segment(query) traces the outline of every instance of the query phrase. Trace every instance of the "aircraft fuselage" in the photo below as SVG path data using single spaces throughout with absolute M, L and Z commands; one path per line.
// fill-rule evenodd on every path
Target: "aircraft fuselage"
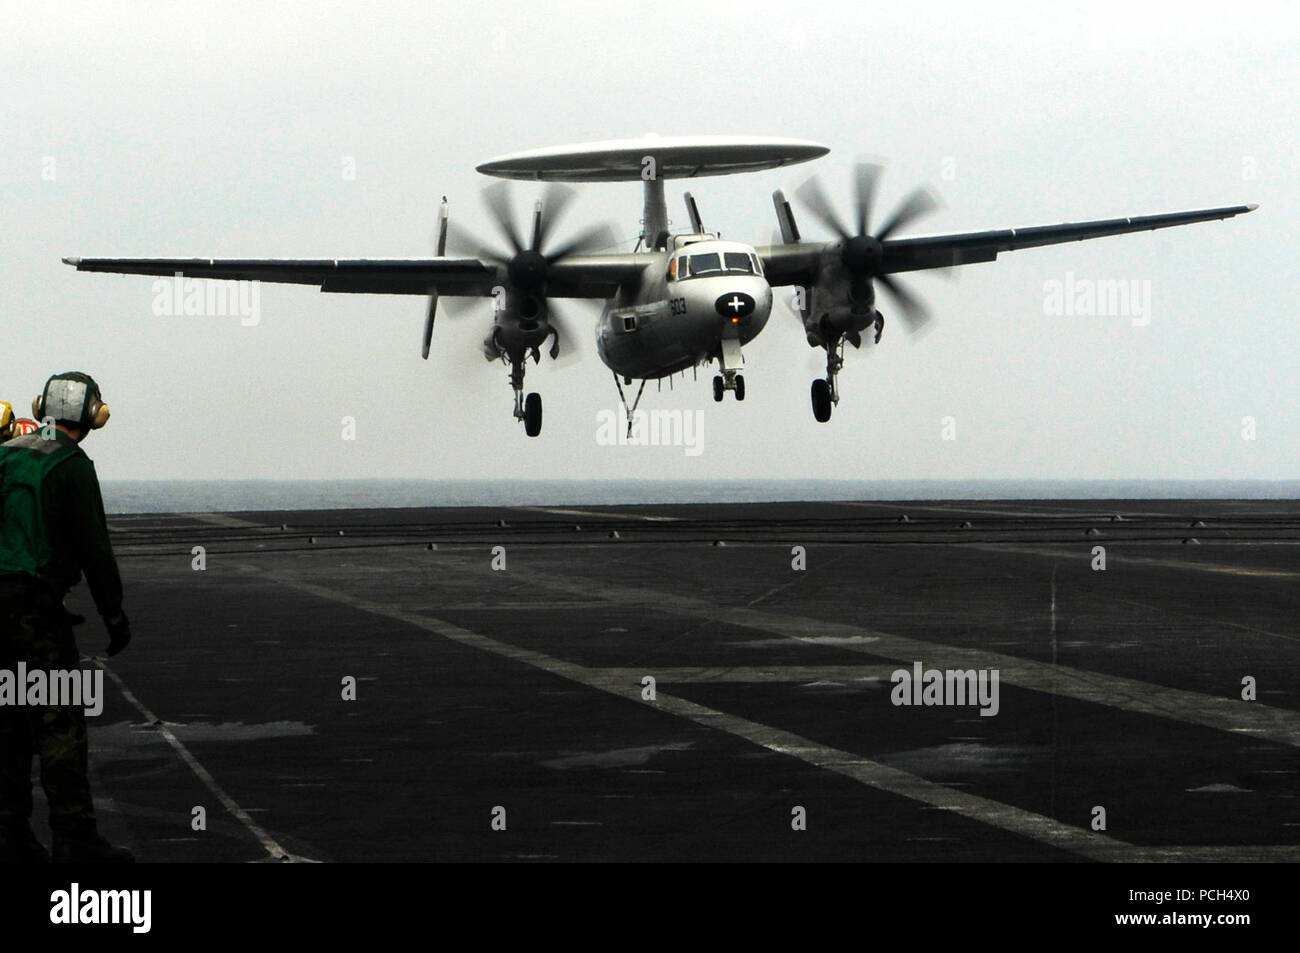
M 618 375 L 634 378 L 658 379 L 693 367 L 718 353 L 724 339 L 731 338 L 745 345 L 762 331 L 771 313 L 772 291 L 762 273 L 761 263 L 752 246 L 705 236 L 675 236 L 670 250 L 663 252 L 647 270 L 634 298 L 626 301 L 614 301 L 607 305 L 597 326 L 597 348 L 602 361 Z

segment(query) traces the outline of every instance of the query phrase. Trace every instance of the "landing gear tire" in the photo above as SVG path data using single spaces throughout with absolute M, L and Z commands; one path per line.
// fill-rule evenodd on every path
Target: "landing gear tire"
M 724 382 L 721 375 L 718 375 L 713 378 L 713 395 L 715 402 L 722 402 L 724 393 Z
M 811 389 L 811 398 L 814 416 L 817 421 L 823 423 L 830 420 L 832 409 L 832 404 L 830 386 L 828 381 L 824 379 L 817 379 L 812 382 Z
M 542 399 L 538 393 L 529 393 L 526 398 L 524 410 L 524 423 L 527 436 L 535 437 L 540 433 L 542 422 Z
M 745 383 L 743 375 L 737 375 L 735 379 L 735 395 L 737 401 L 743 401 L 745 398 Z

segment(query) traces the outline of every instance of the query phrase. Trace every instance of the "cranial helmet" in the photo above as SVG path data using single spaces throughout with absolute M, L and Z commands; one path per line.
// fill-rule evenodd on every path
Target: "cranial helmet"
M 33 400 L 33 414 L 39 420 L 52 417 L 55 422 L 77 427 L 84 433 L 92 429 L 99 429 L 107 423 L 110 415 L 108 405 L 103 402 L 99 387 L 91 376 L 78 372 L 64 372 L 51 376 L 47 381 L 42 394 Z

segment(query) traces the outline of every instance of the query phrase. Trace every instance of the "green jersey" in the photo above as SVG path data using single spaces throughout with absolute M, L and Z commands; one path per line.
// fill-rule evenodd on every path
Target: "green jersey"
M 43 581 L 59 598 L 85 575 L 98 610 L 103 617 L 114 618 L 121 612 L 122 586 L 107 530 L 100 489 L 93 463 L 70 436 L 58 431 L 53 440 L 34 433 L 0 444 L 0 575 L 25 575 Z

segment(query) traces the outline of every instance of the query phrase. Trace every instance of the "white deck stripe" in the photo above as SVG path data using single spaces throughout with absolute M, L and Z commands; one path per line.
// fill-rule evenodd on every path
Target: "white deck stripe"
M 569 515 L 608 519 L 625 519 L 658 522 L 676 522 L 681 521 L 679 517 L 674 517 L 604 511 L 538 506 L 523 506 L 511 508 L 562 515 Z
M 157 729 L 161 735 L 228 812 L 247 828 L 265 849 L 271 859 L 279 861 L 301 861 L 305 859 L 289 853 L 244 811 L 242 807 L 220 787 L 211 774 L 170 730 L 165 723 L 150 711 L 130 690 L 120 676 L 99 659 L 94 659 L 94 664 L 105 672 L 116 685 L 126 700 L 141 713 L 149 724 Z
M 221 513 L 194 513 L 190 514 L 176 514 L 180 516 L 189 516 L 199 521 L 226 528 L 250 528 L 264 530 L 272 529 L 267 524 L 244 520 Z
M 678 593 L 666 593 L 643 587 L 618 585 L 593 576 L 576 583 L 530 568 L 528 572 L 530 585 L 586 596 L 600 596 L 631 611 L 644 609 L 734 625 L 815 643 L 828 637 L 871 639 L 870 644 L 837 644 L 841 648 L 910 664 L 918 660 L 938 669 L 998 668 L 1001 683 L 1145 715 L 1151 715 L 1235 734 L 1245 733 L 1291 746 L 1300 746 L 1300 712 L 1240 700 L 1237 696 L 1219 696 L 1178 689 L 1126 677 L 1047 663 L 972 647 L 961 647 L 896 635 L 866 627 L 774 611 L 720 606 Z M 457 558 L 447 553 L 441 561 L 443 565 Z
M 1107 564 L 1112 567 L 1124 563 L 1171 568 L 1242 577 L 1273 578 L 1300 578 L 1300 571 L 1276 569 L 1265 567 L 1250 567 L 1219 563 L 1133 555 L 1112 548 L 1107 553 Z M 1059 548 L 1053 549 L 1020 545 L 1014 542 L 967 544 L 956 541 L 953 543 L 937 542 L 933 545 L 959 545 L 972 549 L 993 552 L 1008 552 L 1057 558 L 1086 558 L 1081 549 Z M 1149 541 L 1134 542 L 1126 540 L 1122 537 L 1089 537 L 1086 543 L 1089 550 L 1095 545 L 1150 545 Z M 1168 542 L 1172 544 L 1176 537 L 1170 537 Z M 1184 530 L 1190 534 L 1193 530 Z
M 638 683 L 644 675 L 653 675 L 660 686 L 676 683 L 773 683 L 848 682 L 868 680 L 888 681 L 898 666 L 893 664 L 857 665 L 682 666 L 669 667 L 653 664 L 639 668 L 619 667 L 601 667 L 599 671 Z
M 861 784 L 961 815 L 975 821 L 1100 861 L 1168 861 L 1231 858 L 1253 851 L 1252 859 L 1300 859 L 1300 846 L 1143 847 L 980 796 L 959 791 L 893 767 L 817 743 L 803 737 L 660 692 L 654 702 L 642 701 L 640 681 L 628 678 L 619 670 L 592 669 L 529 649 L 505 643 L 439 619 L 358 598 L 340 590 L 304 581 L 285 573 L 248 568 L 285 586 L 362 611 L 419 627 L 449 640 L 519 662 L 546 672 L 731 735 L 773 751 L 853 779 Z
M 890 501 L 871 502 L 867 501 L 838 501 L 831 505 L 876 509 L 886 509 L 892 514 L 900 515 L 917 511 L 936 512 L 956 517 L 972 514 L 982 514 L 1009 520 L 1014 520 L 1023 517 L 1047 517 L 1064 519 L 1081 518 L 1090 518 L 1099 519 L 1096 510 L 1085 510 L 1076 508 L 1071 510 L 1037 511 L 1020 508 L 1002 510 L 971 507 L 960 504 L 922 504 L 900 501 L 896 502 Z

